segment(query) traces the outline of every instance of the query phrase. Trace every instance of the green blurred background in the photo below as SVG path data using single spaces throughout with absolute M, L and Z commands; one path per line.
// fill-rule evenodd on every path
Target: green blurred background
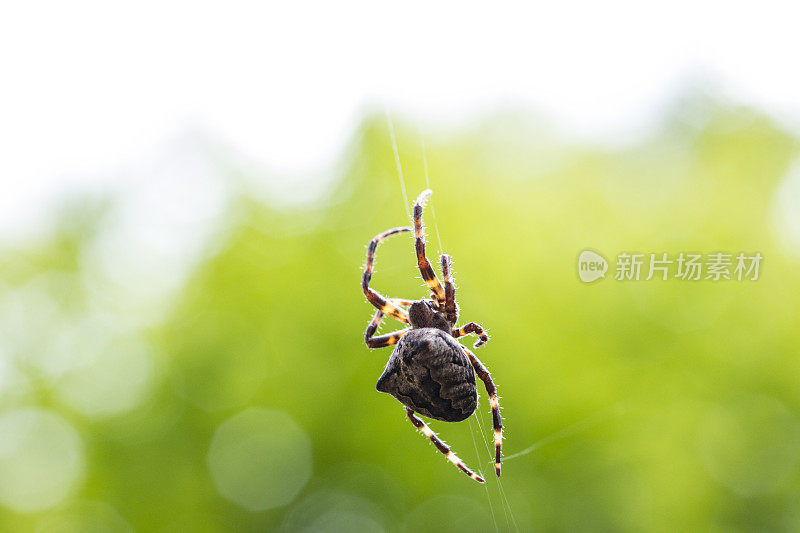
M 249 187 L 262 173 L 211 142 L 194 142 L 180 150 L 207 153 L 214 183 L 228 198 L 180 278 L 166 261 L 133 286 L 120 273 L 148 257 L 126 257 L 127 236 L 111 231 L 126 212 L 124 198 L 112 193 L 65 197 L 46 238 L 9 242 L 0 250 L 0 529 L 10 531 L 637 531 L 641 530 L 794 531 L 800 530 L 799 307 L 800 197 L 797 138 L 754 110 L 691 96 L 675 102 L 654 130 L 622 148 L 612 149 L 564 140 L 528 113 L 498 111 L 461 128 L 429 128 L 425 137 L 436 224 L 428 208 L 429 257 L 445 251 L 453 256 L 462 321 L 474 320 L 488 328 L 493 340 L 476 352 L 496 378 L 506 426 L 505 454 L 529 451 L 506 461 L 500 481 L 491 476 L 490 415 L 483 390 L 476 422 L 430 424 L 488 483 L 481 487 L 456 470 L 411 426 L 398 402 L 374 389 L 391 349 L 367 350 L 362 336 L 373 311 L 359 288 L 366 245 L 373 234 L 408 223 L 384 114 L 367 114 L 319 198 L 299 206 L 283 203 Z M 761 252 L 764 258 L 758 281 L 603 281 L 585 285 L 576 276 L 577 255 L 589 247 L 613 260 L 619 252 Z M 422 298 L 427 294 L 416 267 L 410 237 L 391 238 L 378 251 L 374 288 L 391 297 Z M 397 141 L 410 201 L 426 186 L 418 125 L 396 116 Z M 284 185 L 302 196 L 304 183 Z M 166 209 L 182 210 L 179 198 Z M 399 329 L 387 320 L 381 331 Z

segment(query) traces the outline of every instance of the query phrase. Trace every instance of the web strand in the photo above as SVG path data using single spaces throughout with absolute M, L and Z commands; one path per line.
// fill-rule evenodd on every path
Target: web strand
M 513 512 L 504 491 L 499 477 L 497 479 L 499 492 L 500 496 L 503 501 L 503 509 L 506 520 L 506 524 L 510 530 L 512 523 L 515 530 L 519 531 L 516 521 L 513 515 Z M 488 454 L 492 457 L 491 463 L 494 463 L 493 451 L 492 447 L 485 437 L 479 411 L 476 410 L 475 417 L 477 421 L 479 429 L 479 432 L 482 438 Z
M 499 533 L 499 528 L 496 517 L 494 511 L 492 502 L 488 487 L 488 484 L 484 483 L 484 487 L 486 491 L 487 500 L 489 505 L 491 515 L 494 525 L 496 532 Z M 480 458 L 480 454 L 477 446 L 477 442 L 475 438 L 475 430 L 474 426 L 472 422 L 472 417 L 470 417 L 469 421 L 472 439 L 476 456 L 476 465 L 480 465 L 481 461 Z M 482 470 L 479 470 L 480 475 L 486 479 Z M 477 412 L 476 415 L 477 418 Z
M 400 160 L 398 146 L 396 139 L 394 127 L 388 108 L 385 113 L 393 151 L 394 158 L 400 183 L 404 206 L 408 219 L 411 220 L 411 215 L 407 193 Z
M 619 404 L 611 409 L 611 412 L 602 413 L 588 417 L 572 424 L 543 438 L 521 451 L 508 456 L 504 457 L 504 461 L 508 461 L 531 453 L 537 449 L 556 441 L 570 437 L 595 426 L 613 417 L 623 414 L 624 408 L 623 404 Z

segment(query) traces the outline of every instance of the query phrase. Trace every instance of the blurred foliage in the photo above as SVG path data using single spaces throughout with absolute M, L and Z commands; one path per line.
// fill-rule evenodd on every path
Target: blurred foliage
M 50 363 L 56 316 L 78 321 L 99 297 L 88 288 L 86 251 L 114 202 L 96 202 L 91 209 L 66 209 L 51 239 L 6 247 L 0 255 L 0 299 L 18 299 L 34 286 L 47 302 L 4 325 L 3 368 L 17 373 L 0 387 L 5 412 L 33 405 L 57 414 L 78 432 L 85 457 L 84 471 L 60 502 L 31 512 L 0 507 L 0 530 L 232 530 L 466 531 L 507 530 L 796 530 L 800 528 L 799 270 L 796 257 L 780 243 L 774 221 L 776 191 L 798 151 L 798 140 L 755 111 L 688 99 L 669 112 L 658 131 L 629 146 L 614 149 L 564 142 L 521 115 L 499 113 L 460 131 L 431 133 L 426 140 L 439 244 L 431 208 L 426 212 L 430 257 L 443 250 L 453 255 L 462 320 L 475 320 L 488 328 L 493 340 L 477 352 L 493 374 L 502 396 L 507 456 L 534 445 L 534 451 L 506 462 L 500 484 L 490 475 L 484 489 L 450 466 L 409 424 L 398 402 L 374 388 L 391 350 L 367 350 L 362 334 L 372 313 L 358 286 L 367 241 L 379 231 L 407 223 L 386 124 L 379 114 L 365 121 L 343 159 L 343 178 L 331 188 L 324 204 L 281 208 L 245 192 L 235 196 L 206 253 L 152 324 L 128 328 L 130 313 L 103 313 L 110 330 L 89 327 L 66 347 L 66 366 L 100 336 L 117 331 L 101 353 L 116 366 L 118 337 L 150 347 L 145 390 L 131 406 L 98 417 L 63 399 L 64 370 Z M 577 255 L 588 247 L 613 260 L 619 252 L 762 252 L 762 278 L 755 282 L 614 281 L 583 285 L 576 276 Z M 236 485 L 252 471 L 265 473 L 265 483 L 297 488 L 284 505 L 253 511 L 222 495 L 209 467 L 209 449 L 219 426 L 253 406 L 288 415 L 301 429 L 242 441 L 243 450 L 274 449 L 268 457 L 245 457 L 228 481 L 259 500 L 259 485 Z M 412 241 L 405 235 L 388 240 L 378 251 L 374 286 L 386 295 L 410 298 L 426 296 L 412 253 Z M 490 473 L 490 456 L 476 423 L 446 424 L 430 424 L 468 464 Z M 400 124 L 397 137 L 410 200 L 426 186 L 416 127 Z M 294 454 L 296 439 L 309 439 L 313 464 L 307 481 L 277 467 L 309 460 Z M 489 438 L 490 419 L 484 393 L 479 410 L 483 437 Z M 79 380 L 81 394 L 104 378 Z M 77 369 L 83 378 L 96 360 Z

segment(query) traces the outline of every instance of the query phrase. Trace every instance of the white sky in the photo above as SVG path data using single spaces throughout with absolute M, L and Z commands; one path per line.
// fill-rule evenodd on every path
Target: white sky
M 464 2 L 221 2 L 172 2 L 143 0 L 135 3 L 93 2 L 19 2 L 0 9 L 0 132 L 0 236 L 22 232 L 65 188 L 108 186 L 109 180 L 138 179 L 134 169 L 190 128 L 209 132 L 283 176 L 314 171 L 335 159 L 368 105 L 387 105 L 397 113 L 413 113 L 422 120 L 458 119 L 505 102 L 535 107 L 550 115 L 562 130 L 583 137 L 623 136 L 645 123 L 685 78 L 697 75 L 717 80 L 730 95 L 784 117 L 797 117 L 800 106 L 798 11 L 790 2 L 733 3 L 676 0 L 648 6 L 642 1 L 573 2 L 486 2 L 472 6 Z

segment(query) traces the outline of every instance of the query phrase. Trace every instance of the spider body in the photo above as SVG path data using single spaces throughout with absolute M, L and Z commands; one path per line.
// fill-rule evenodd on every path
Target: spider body
M 377 391 L 388 393 L 413 411 L 434 419 L 450 422 L 464 421 L 475 412 L 477 405 L 477 391 L 474 370 L 456 340 L 446 332 L 435 328 L 425 327 L 413 329 L 401 338 L 394 350 L 384 371 L 377 384 Z
M 432 191 L 424 190 L 414 204 L 413 227 L 399 227 L 388 230 L 374 237 L 368 245 L 367 259 L 362 278 L 362 289 L 368 301 L 378 309 L 365 331 L 365 342 L 369 348 L 379 348 L 396 345 L 383 373 L 377 383 L 377 391 L 389 393 L 405 406 L 407 416 L 415 427 L 428 437 L 446 458 L 474 480 L 484 484 L 484 479 L 470 470 L 451 450 L 415 413 L 446 422 L 458 422 L 466 419 L 474 413 L 477 407 L 476 375 L 484 384 L 488 394 L 492 412 L 495 449 L 495 471 L 499 478 L 501 471 L 502 422 L 496 388 L 487 369 L 479 359 L 455 339 L 468 334 L 476 334 L 479 338 L 474 347 L 479 347 L 489 340 L 482 327 L 472 321 L 457 329 L 458 313 L 449 255 L 441 255 L 441 266 L 444 285 L 440 282 L 426 256 L 422 218 L 423 206 Z M 430 290 L 432 299 L 414 300 L 395 298 L 386 298 L 370 287 L 378 243 L 393 235 L 414 230 L 417 263 L 423 279 Z M 411 326 L 386 335 L 374 336 L 385 315 Z

